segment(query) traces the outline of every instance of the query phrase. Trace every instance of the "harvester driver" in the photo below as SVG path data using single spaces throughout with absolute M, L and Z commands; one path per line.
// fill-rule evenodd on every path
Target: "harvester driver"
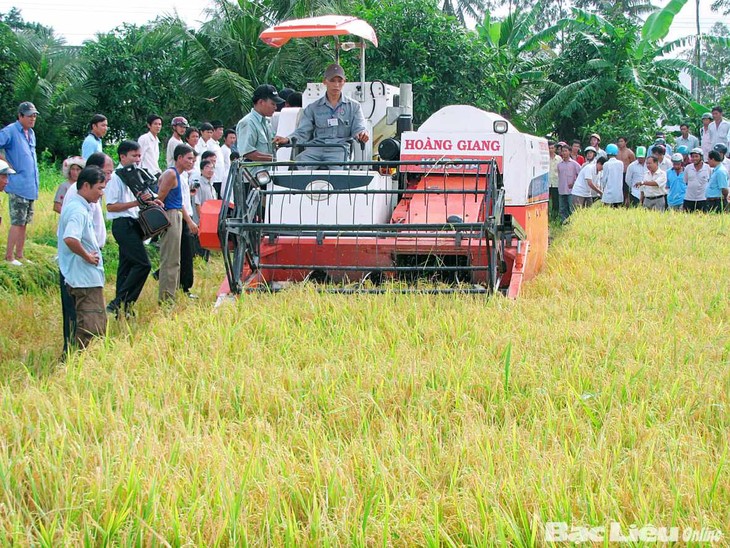
M 274 144 L 280 145 L 289 143 L 294 140 L 300 143 L 309 143 L 319 145 L 339 145 L 335 147 L 308 147 L 295 158 L 300 163 L 307 161 L 322 162 L 333 162 L 345 159 L 345 151 L 341 145 L 346 145 L 348 139 L 354 138 L 363 143 L 369 140 L 364 117 L 359 103 L 343 95 L 342 90 L 346 81 L 344 71 L 339 64 L 331 64 L 326 69 L 323 82 L 326 88 L 325 95 L 305 108 L 297 128 L 289 137 L 278 136 L 274 138 Z

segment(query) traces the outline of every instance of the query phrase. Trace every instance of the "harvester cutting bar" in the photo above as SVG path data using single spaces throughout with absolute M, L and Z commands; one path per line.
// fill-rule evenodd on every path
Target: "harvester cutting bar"
M 504 194 L 495 161 L 418 161 L 418 173 L 413 173 L 414 162 L 351 162 L 344 171 L 334 162 L 310 162 L 302 169 L 292 171 L 290 163 L 238 163 L 232 173 L 224 200 L 231 207 L 222 209 L 219 221 L 219 233 L 223 248 L 230 289 L 235 292 L 256 287 L 276 287 L 276 283 L 314 279 L 348 283 L 365 279 L 418 281 L 422 277 L 435 281 L 466 285 L 452 291 L 479 293 L 498 290 L 501 274 L 505 272 L 504 245 L 512 242 L 511 224 L 504 218 Z

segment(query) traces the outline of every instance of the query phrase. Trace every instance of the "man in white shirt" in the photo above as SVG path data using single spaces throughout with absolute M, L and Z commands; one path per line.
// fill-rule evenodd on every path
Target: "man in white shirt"
M 626 173 L 626 184 L 629 188 L 631 205 L 636 205 L 640 203 L 641 193 L 637 184 L 643 181 L 646 170 L 645 162 L 646 156 L 646 151 L 644 146 L 638 146 L 636 152 L 636 159 L 628 167 Z
M 647 171 L 645 172 L 643 181 L 637 184 L 641 191 L 641 202 L 644 208 L 661 211 L 665 210 L 666 183 L 667 181 L 666 172 L 660 169 L 658 159 L 654 156 L 648 156 L 646 160 Z
M 175 164 L 174 159 L 174 150 L 179 145 L 184 144 L 183 138 L 189 125 L 187 119 L 181 116 L 178 116 L 173 118 L 171 123 L 173 132 L 172 135 L 167 144 L 166 151 L 166 164 L 168 168 L 172 167 Z
M 704 163 L 704 156 L 701 148 L 696 148 L 691 151 L 690 155 L 691 163 L 684 168 L 684 179 L 687 186 L 683 207 L 684 211 L 704 211 L 706 203 L 706 188 L 709 181 L 711 171 L 708 165 Z
M 712 114 L 709 112 L 707 112 L 702 115 L 701 119 L 703 126 L 700 130 L 700 137 L 701 147 L 703 152 L 703 156 L 706 157 L 712 149 L 712 137 L 710 131 L 710 125 L 712 122 Z
M 221 146 L 221 150 L 223 157 L 225 179 L 224 177 L 223 182 L 227 181 L 228 174 L 230 170 L 231 161 L 230 157 L 235 147 L 236 141 L 236 133 L 235 129 L 230 128 L 225 131 L 223 137 L 225 143 Z
M 151 114 L 147 119 L 148 132 L 139 137 L 138 142 L 140 146 L 141 157 L 139 166 L 155 177 L 163 171 L 159 168 L 160 145 L 160 141 L 158 136 L 162 127 L 162 118 L 155 114 Z
M 714 106 L 711 112 L 713 120 L 709 125 L 709 132 L 712 146 L 719 144 L 728 145 L 728 135 L 730 132 L 730 122 L 723 120 L 723 109 L 719 106 Z
M 213 179 L 213 183 L 222 183 L 225 179 L 226 174 L 225 170 L 223 154 L 219 145 L 213 138 L 214 129 L 212 124 L 206 122 L 200 125 L 200 133 L 201 137 L 195 149 L 199 156 L 205 151 L 209 151 L 215 154 L 217 159 L 216 163 L 216 167 Z M 201 174 L 198 165 L 193 173 L 196 178 Z
M 601 195 L 602 193 L 600 186 L 600 176 L 606 161 L 605 157 L 599 157 L 596 161 L 585 164 L 581 170 L 573 186 L 572 193 L 572 203 L 573 209 L 592 206 L 594 200 L 594 194 Z
M 138 220 L 139 214 L 139 202 L 129 187 L 114 172 L 106 189 L 107 219 L 112 221 L 112 233 L 119 246 L 119 260 L 116 283 L 116 296 L 107 306 L 107 312 L 118 315 L 123 309 L 129 314 L 129 308 L 137 301 L 151 269 L 151 265 L 143 241 L 143 233 Z M 139 163 L 140 155 L 140 147 L 136 141 L 126 140 L 119 144 L 118 151 L 121 167 Z M 144 201 L 152 200 L 152 194 L 146 193 L 139 197 Z
M 608 159 L 603 166 L 603 172 L 601 177 L 602 183 L 602 194 L 601 199 L 604 204 L 616 208 L 622 206 L 624 201 L 623 190 L 623 174 L 624 166 L 623 162 L 617 159 L 618 145 L 611 143 L 606 146 L 606 151 Z

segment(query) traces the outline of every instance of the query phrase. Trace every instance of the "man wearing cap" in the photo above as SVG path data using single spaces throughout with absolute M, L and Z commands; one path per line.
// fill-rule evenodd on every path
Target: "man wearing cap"
M 147 122 L 148 132 L 139 137 L 137 142 L 140 146 L 141 159 L 139 166 L 144 169 L 153 176 L 158 176 L 161 172 L 159 165 L 160 145 L 160 141 L 158 136 L 162 127 L 162 118 L 156 114 L 152 114 L 147 117 Z
M 325 95 L 305 108 L 297 129 L 288 137 L 277 136 L 274 140 L 274 144 L 286 144 L 293 140 L 304 144 L 308 143 L 320 145 L 339 145 L 335 147 L 315 147 L 307 148 L 297 156 L 297 162 L 314 161 L 332 162 L 344 159 L 350 155 L 340 145 L 345 145 L 348 139 L 354 138 L 365 144 L 369 139 L 364 118 L 360 104 L 343 95 L 342 90 L 346 81 L 344 70 L 337 64 L 331 64 L 326 68 L 323 82 L 326 88 Z
M 174 157 L 174 151 L 176 147 L 184 143 L 183 138 L 187 129 L 189 126 L 188 121 L 183 116 L 177 116 L 172 119 L 171 123 L 173 131 L 172 135 L 168 141 L 166 148 L 166 164 L 168 168 L 173 166 L 175 164 Z
M 706 204 L 706 189 L 710 176 L 710 167 L 704 163 L 704 158 L 702 148 L 695 148 L 690 153 L 690 158 L 692 163 L 685 167 L 684 174 L 684 180 L 687 185 L 683 207 L 684 211 L 704 211 Z
M 687 186 L 684 180 L 684 158 L 681 153 L 675 152 L 671 158 L 673 167 L 667 173 L 667 187 L 668 191 L 667 198 L 667 204 L 669 208 L 676 210 L 681 210 L 683 206 L 686 193 Z
M 284 103 L 274 86 L 264 84 L 255 89 L 252 99 L 253 106 L 250 112 L 239 121 L 236 128 L 236 141 L 238 152 L 243 159 L 254 162 L 272 162 L 274 157 L 273 135 L 270 118 L 277 110 L 277 106 Z
M 606 151 L 608 158 L 603 167 L 603 173 L 601 178 L 602 184 L 602 191 L 601 200 L 605 205 L 616 208 L 622 206 L 624 202 L 623 188 L 624 172 L 624 167 L 622 162 L 616 157 L 619 151 L 618 145 L 611 143 L 607 145 Z
M 0 148 L 4 151 L 5 159 L 15 173 L 9 173 L 9 178 L 5 191 L 9 196 L 10 227 L 5 260 L 14 266 L 21 266 L 24 258 L 23 252 L 26 236 L 26 227 L 33 219 L 34 203 L 38 199 L 39 175 L 36 153 L 36 139 L 33 129 L 39 112 L 31 102 L 24 102 L 19 105 L 17 121 L 5 127 L 0 133 Z
M 4 209 L 3 197 L 3 193 L 5 189 L 8 182 L 8 176 L 11 174 L 15 174 L 15 172 L 4 160 L 0 160 L 0 228 L 2 225 L 2 212 Z
M 606 156 L 605 152 L 600 146 L 601 138 L 599 134 L 595 133 L 590 135 L 589 142 L 589 146 L 594 148 L 596 152 L 596 157 L 601 156 Z
M 645 172 L 643 181 L 637 184 L 641 191 L 641 202 L 644 208 L 661 211 L 665 211 L 665 202 L 667 177 L 665 172 L 659 168 L 659 161 L 654 155 L 646 157 L 646 163 L 647 171 Z
M 727 209 L 728 187 L 728 173 L 723 164 L 723 156 L 716 150 L 712 150 L 709 155 L 708 159 L 708 163 L 712 170 L 706 190 L 706 211 L 711 212 L 722 212 Z
M 710 127 L 710 122 L 711 124 L 713 117 L 711 112 L 707 112 L 702 115 L 701 119 L 703 126 L 700 130 L 700 139 L 702 151 L 704 156 L 706 157 L 712 149 L 712 139 Z
M 719 144 L 714 145 L 713 150 L 719 152 L 722 159 L 722 163 L 729 174 L 730 172 L 730 158 L 727 157 L 728 148 L 726 145 L 718 143 Z
M 688 123 L 681 123 L 680 126 L 681 135 L 675 139 L 675 144 L 677 149 L 681 146 L 685 146 L 687 150 L 691 150 L 700 146 L 699 141 L 697 137 L 690 134 L 689 127 Z
M 728 136 L 730 132 L 730 122 L 723 120 L 723 109 L 719 106 L 713 107 L 711 112 L 712 120 L 709 126 L 709 133 L 712 146 L 719 144 L 728 145 Z
M 89 125 L 90 131 L 82 144 L 81 156 L 86 159 L 92 154 L 96 152 L 103 152 L 103 145 L 102 140 L 108 130 L 108 121 L 105 115 L 99 114 L 95 114 L 92 118 Z
M 641 193 L 637 184 L 643 181 L 646 170 L 645 162 L 646 158 L 646 150 L 644 146 L 638 146 L 636 150 L 636 159 L 627 168 L 625 184 L 628 186 L 630 205 L 636 205 L 640 203 Z

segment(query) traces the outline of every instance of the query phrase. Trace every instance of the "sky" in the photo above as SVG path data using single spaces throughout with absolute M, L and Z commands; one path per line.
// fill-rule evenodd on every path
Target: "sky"
M 99 32 L 107 32 L 124 23 L 143 24 L 161 15 L 170 15 L 176 12 L 189 25 L 195 27 L 205 18 L 204 10 L 209 6 L 208 0 L 27 0 L 22 2 L 18 0 L 0 0 L 0 12 L 8 12 L 13 5 L 20 7 L 23 18 L 27 21 L 40 23 L 51 27 L 71 45 L 80 45 L 84 40 L 91 39 Z M 673 39 L 695 33 L 695 1 L 689 0 L 675 20 L 669 38 Z M 707 33 L 715 20 L 720 20 L 730 27 L 730 17 L 714 14 L 710 8 L 711 0 L 700 0 L 700 19 L 702 31 Z M 661 0 L 654 2 L 658 5 L 666 5 L 669 0 Z

